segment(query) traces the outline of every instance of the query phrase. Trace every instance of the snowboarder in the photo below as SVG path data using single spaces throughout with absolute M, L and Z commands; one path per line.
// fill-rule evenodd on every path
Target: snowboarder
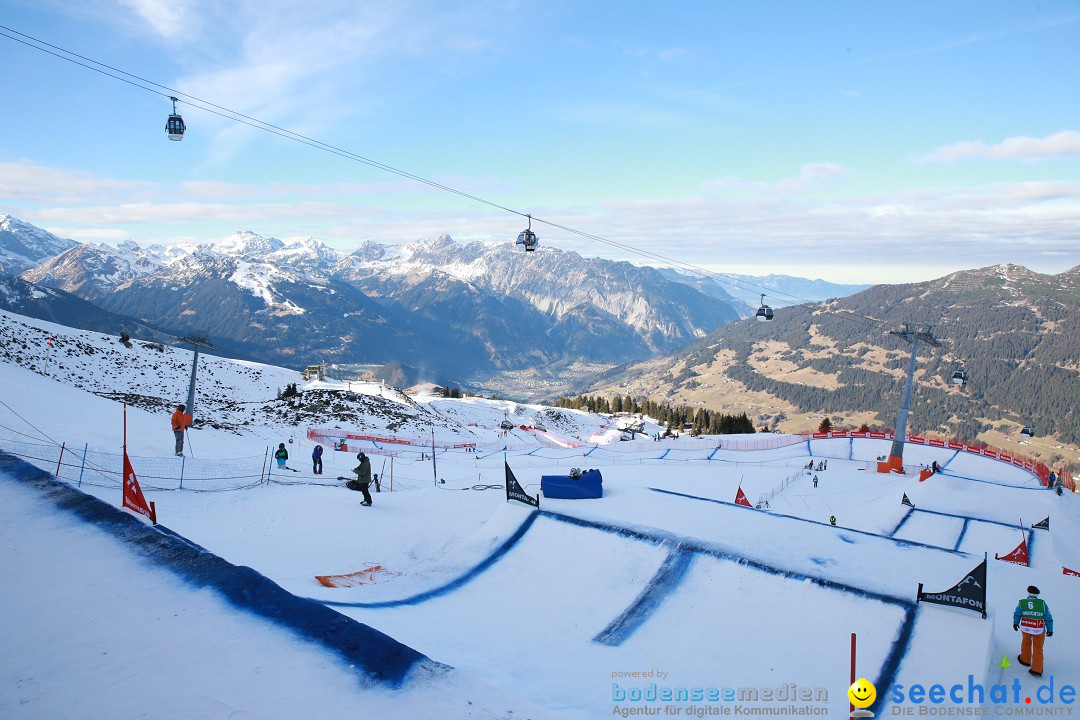
M 184 435 L 186 428 L 191 426 L 192 420 L 191 415 L 186 413 L 186 406 L 183 404 L 179 404 L 171 417 L 171 426 L 174 433 L 175 443 L 175 456 L 183 456 L 184 442 Z
M 277 466 L 283 470 L 286 466 L 286 462 L 289 456 L 284 443 L 279 443 L 278 450 L 274 453 L 274 457 L 277 461 Z
M 941 471 L 941 467 L 936 460 L 932 462 L 931 469 L 932 473 L 936 474 Z
M 1060 497 L 1063 493 L 1063 483 L 1062 476 L 1058 475 L 1056 479 L 1055 485 L 1056 493 Z
M 829 519 L 830 525 L 834 526 L 837 524 L 837 520 L 835 516 L 836 515 L 831 515 Z
M 1047 489 L 1054 489 L 1057 479 L 1057 475 L 1054 471 L 1050 471 L 1048 478 L 1047 485 Z
M 372 506 L 372 499 L 368 487 L 372 479 L 370 461 L 364 452 L 360 451 L 357 456 L 360 464 L 352 470 L 357 474 L 357 479 L 360 490 L 365 498 L 361 504 L 361 506 Z
M 1043 674 L 1043 646 L 1045 638 L 1053 637 L 1053 619 L 1047 603 L 1038 596 L 1040 592 L 1039 588 L 1033 585 L 1027 588 L 1028 596 L 1019 600 L 1013 615 L 1013 625 L 1014 631 L 1022 630 L 1022 643 L 1018 660 L 1021 664 L 1030 668 L 1029 673 L 1037 678 Z
M 813 487 L 816 488 L 818 487 L 818 476 L 814 474 L 813 479 Z
M 312 454 L 313 468 L 313 474 L 318 475 L 323 474 L 323 463 L 322 459 L 323 451 L 321 444 L 317 444 L 313 450 Z

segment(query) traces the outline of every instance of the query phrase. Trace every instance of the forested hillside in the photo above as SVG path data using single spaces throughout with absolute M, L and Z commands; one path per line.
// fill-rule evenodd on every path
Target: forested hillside
M 1013 264 L 957 273 L 926 283 L 876 286 L 850 297 L 825 303 L 777 309 L 774 322 L 763 323 L 747 320 L 725 327 L 674 357 L 665 372 L 637 367 L 602 382 L 597 387 L 624 387 L 635 383 L 653 388 L 652 395 L 686 400 L 719 383 L 735 381 L 747 392 L 764 393 L 805 413 L 875 413 L 879 426 L 893 427 L 912 345 L 888 331 L 904 326 L 930 330 L 942 343 L 940 348 L 920 346 L 910 426 L 912 432 L 936 432 L 973 440 L 993 426 L 1005 434 L 1033 424 L 1041 435 L 1055 435 L 1064 442 L 1080 446 L 1080 267 L 1055 276 L 1038 274 Z M 968 381 L 962 388 L 949 382 L 954 369 L 965 369 Z M 639 383 L 644 373 L 652 373 L 649 382 Z

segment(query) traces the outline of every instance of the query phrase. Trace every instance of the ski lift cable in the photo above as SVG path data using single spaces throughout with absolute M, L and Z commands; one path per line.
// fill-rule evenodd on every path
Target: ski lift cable
M 770 298 L 783 296 L 794 304 L 818 302 L 738 278 L 716 271 L 610 239 L 514 209 L 490 200 L 284 128 L 95 60 L 0 24 L 0 36 L 106 76 L 169 99 L 181 95 L 193 107 L 305 145 L 331 153 L 497 209 L 542 223 L 550 227 L 638 255 L 711 276 L 737 289 L 763 291 Z M 823 310 L 819 312 L 879 327 L 886 325 L 884 321 L 849 311 Z
M 188 98 L 192 106 L 228 119 L 347 158 L 510 213 L 536 220 L 552 227 L 643 256 L 720 278 L 728 284 L 740 289 L 769 290 L 769 297 L 783 295 L 800 303 L 811 303 L 815 301 L 760 285 L 659 254 L 648 251 L 554 222 L 535 217 L 481 197 L 394 167 L 269 123 L 86 57 L 0 24 L 0 28 L 46 46 L 42 47 L 0 32 L 3 36 L 38 50 L 153 93 L 172 99 L 174 93 Z M 857 318 L 880 327 L 884 322 L 848 311 L 839 312 L 826 310 L 821 312 L 851 319 Z M 168 92 L 163 92 L 145 85 L 153 85 Z M 98 65 L 112 72 L 92 66 Z M 119 73 L 129 78 L 122 77 L 112 73 Z M 60 51 L 54 52 L 45 47 Z M 79 60 L 94 64 L 89 65 Z

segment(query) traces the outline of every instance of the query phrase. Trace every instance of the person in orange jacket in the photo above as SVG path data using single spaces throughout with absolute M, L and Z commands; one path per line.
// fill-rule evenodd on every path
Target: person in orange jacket
M 171 417 L 171 426 L 173 430 L 175 439 L 175 452 L 176 456 L 183 456 L 184 442 L 184 435 L 186 428 L 191 426 L 192 421 L 192 415 L 185 413 L 186 407 L 184 404 L 179 404 Z

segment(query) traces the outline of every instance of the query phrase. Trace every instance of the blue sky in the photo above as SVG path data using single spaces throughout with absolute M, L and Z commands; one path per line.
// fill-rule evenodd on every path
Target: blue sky
M 930 279 L 960 269 L 1012 261 L 1042 272 L 1061 272 L 1080 262 L 1080 2 L 561 2 L 440 2 L 127 0 L 91 3 L 2 0 L 0 25 L 170 87 L 511 208 L 632 247 L 722 272 L 785 273 L 844 282 L 904 282 Z M 0 210 L 82 241 L 161 243 L 214 240 L 241 228 L 282 238 L 310 235 L 348 251 L 365 241 L 404 242 L 448 233 L 457 240 L 512 241 L 524 225 L 521 217 L 180 104 L 189 132 L 179 144 L 164 136 L 169 100 L 0 37 Z M 645 261 L 628 251 L 534 222 L 543 243 L 593 256 Z

